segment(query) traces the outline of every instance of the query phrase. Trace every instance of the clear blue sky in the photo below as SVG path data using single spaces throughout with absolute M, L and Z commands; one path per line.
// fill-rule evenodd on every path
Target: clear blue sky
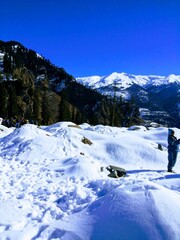
M 180 74 L 180 0 L 86 0 L 1 0 L 0 5 L 0 40 L 6 41 L 13 40 L 19 41 L 26 47 L 34 50 L 41 54 L 57 66 L 62 67 L 69 73 L 76 77 L 95 75 L 107 75 L 113 72 L 125 72 L 131 74 L 160 74 L 158 75 Z

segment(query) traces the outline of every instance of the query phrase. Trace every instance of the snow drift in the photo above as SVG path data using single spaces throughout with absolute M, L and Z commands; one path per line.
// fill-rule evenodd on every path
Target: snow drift
M 0 183 L 1 187 L 0 198 L 0 240 L 50 240 L 54 239 L 69 240 L 111 240 L 134 240 L 138 239 L 149 240 L 180 240 L 179 230 L 180 226 L 180 193 L 180 174 L 166 173 L 167 159 L 167 128 L 153 128 L 147 129 L 143 127 L 119 128 L 99 125 L 95 126 L 84 124 L 77 126 L 73 123 L 67 122 L 60 122 L 52 125 L 39 127 L 29 124 L 17 129 L 0 126 L 0 168 L 1 174 Z M 110 164 L 119 166 L 127 169 L 127 176 L 119 179 L 109 178 L 106 168 Z M 179 155 L 175 170 L 180 173 Z M 178 138 L 180 137 L 180 129 L 174 129 Z M 162 151 L 157 148 L 159 143 L 162 147 Z M 100 171 L 103 166 L 105 171 Z

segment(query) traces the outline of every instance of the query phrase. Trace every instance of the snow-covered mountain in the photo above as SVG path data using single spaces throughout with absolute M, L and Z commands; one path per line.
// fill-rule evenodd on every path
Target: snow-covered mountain
M 108 76 L 100 76 L 80 77 L 76 78 L 77 82 L 91 88 L 96 89 L 103 94 L 114 94 L 112 91 L 115 87 L 118 94 L 118 92 L 120 93 L 129 89 L 132 85 L 137 85 L 145 89 L 147 89 L 151 87 L 158 87 L 164 85 L 168 86 L 167 85 L 175 83 L 179 85 L 180 83 L 180 75 L 176 75 L 172 74 L 168 76 L 148 75 L 135 75 L 131 74 L 121 73 L 114 72 Z M 128 93 L 127 96 L 129 96 Z
M 121 239 L 136 240 L 180 240 L 180 234 L 180 173 L 180 155 L 178 155 L 177 163 L 174 169 L 179 174 L 167 173 L 167 137 L 168 129 L 164 127 L 147 129 L 143 126 L 133 126 L 129 128 L 123 128 L 98 125 L 92 126 L 86 123 L 78 126 L 71 122 L 59 122 L 48 126 L 37 126 L 30 124 L 26 124 L 17 129 L 0 125 L 0 169 L 1 173 L 0 184 L 1 188 L 0 195 L 0 240 L 117 240 Z M 127 176 L 122 178 L 108 178 L 109 173 L 106 168 L 109 164 L 124 167 L 127 171 Z M 174 128 L 176 136 L 180 139 L 180 129 Z M 158 143 L 162 146 L 162 150 L 158 150 Z
M 164 123 L 168 123 L 172 125 L 180 126 L 176 124 L 178 124 L 180 115 L 179 107 L 180 99 L 180 75 L 176 75 L 172 74 L 168 76 L 150 75 L 136 75 L 121 73 L 114 72 L 108 76 L 101 76 L 80 77 L 76 79 L 78 83 L 82 84 L 89 88 L 95 89 L 103 95 L 107 95 L 114 96 L 115 93 L 117 97 L 121 96 L 125 99 L 133 99 L 138 105 L 142 109 L 146 109 L 145 112 L 150 111 L 161 112 L 161 117 L 158 115 L 149 113 L 148 117 L 154 115 L 157 121 L 158 119 Z M 162 116 L 164 111 L 164 119 Z

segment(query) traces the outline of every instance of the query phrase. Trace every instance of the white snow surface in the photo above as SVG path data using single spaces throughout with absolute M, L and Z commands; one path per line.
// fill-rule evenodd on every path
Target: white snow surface
M 175 167 L 176 174 L 166 172 L 167 162 L 167 135 L 168 129 L 164 127 L 147 129 L 142 126 L 133 126 L 129 128 L 122 128 L 99 125 L 95 126 L 84 124 L 77 126 L 70 122 L 59 122 L 53 125 L 38 127 L 34 125 L 27 124 L 18 129 L 5 127 L 0 124 L 0 169 L 1 173 L 0 182 L 1 189 L 0 194 L 0 240 L 52 240 L 56 239 L 65 240 L 173 240 L 180 240 L 180 153 Z M 127 172 L 127 176 L 120 178 L 109 178 L 106 168 L 110 164 L 125 168 Z M 180 138 L 180 129 L 174 128 L 177 138 Z M 85 138 L 89 139 L 92 144 L 86 144 L 81 141 Z M 158 149 L 158 144 L 162 145 L 163 151 Z M 100 171 L 103 166 L 105 171 Z

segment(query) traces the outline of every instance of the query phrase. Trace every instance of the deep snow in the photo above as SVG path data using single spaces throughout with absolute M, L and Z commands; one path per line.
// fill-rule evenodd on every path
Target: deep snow
M 167 159 L 167 127 L 147 129 L 143 127 L 119 128 L 100 125 L 92 126 L 85 124 L 78 126 L 69 122 L 60 122 L 49 126 L 38 126 L 27 124 L 18 129 L 8 128 L 0 125 L 0 169 L 1 173 L 0 184 L 1 188 L 0 195 L 0 240 L 50 240 L 54 239 L 69 240 L 147 240 L 180 240 L 180 154 L 175 167 L 177 174 L 166 173 Z M 116 179 L 107 177 L 108 173 L 105 167 L 110 164 L 124 167 L 127 171 L 126 177 Z M 82 143 L 83 138 L 89 139 L 92 143 L 91 145 Z M 180 138 L 180 129 L 174 129 L 178 138 Z M 158 144 L 162 145 L 164 151 L 158 150 Z M 100 171 L 103 166 L 105 171 Z

